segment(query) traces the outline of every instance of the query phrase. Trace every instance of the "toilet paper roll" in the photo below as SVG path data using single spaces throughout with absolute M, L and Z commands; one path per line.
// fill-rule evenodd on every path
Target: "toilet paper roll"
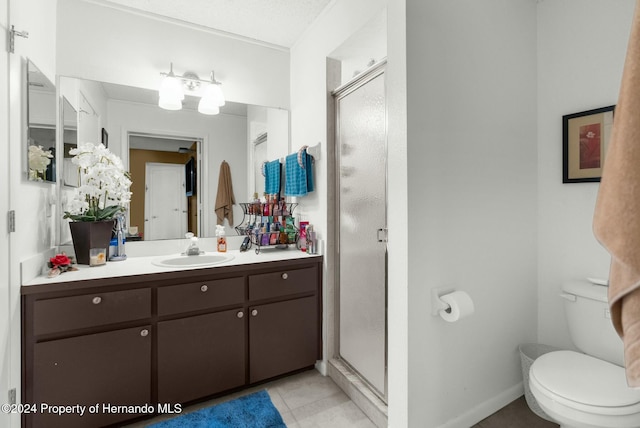
M 449 294 L 446 294 L 440 297 L 442 301 L 450 306 L 450 308 L 446 310 L 442 310 L 438 313 L 446 322 L 455 322 L 474 313 L 474 304 L 469 295 L 463 291 L 455 291 Z

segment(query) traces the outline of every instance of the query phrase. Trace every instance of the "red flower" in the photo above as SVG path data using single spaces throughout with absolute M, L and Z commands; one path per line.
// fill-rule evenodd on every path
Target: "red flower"
M 51 267 L 66 266 L 70 265 L 71 261 L 69 257 L 68 257 L 64 254 L 58 254 L 54 257 L 50 258 L 50 263 Z

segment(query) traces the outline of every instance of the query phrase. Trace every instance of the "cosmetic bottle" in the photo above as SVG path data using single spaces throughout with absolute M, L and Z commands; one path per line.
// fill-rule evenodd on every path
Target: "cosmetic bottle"
M 306 252 L 307 250 L 307 227 L 309 226 L 309 222 L 307 221 L 301 221 L 300 224 L 300 230 L 299 247 L 301 251 Z
M 227 250 L 226 235 L 224 227 L 225 226 L 219 225 L 216 226 L 217 246 L 217 251 L 220 252 L 226 252 Z

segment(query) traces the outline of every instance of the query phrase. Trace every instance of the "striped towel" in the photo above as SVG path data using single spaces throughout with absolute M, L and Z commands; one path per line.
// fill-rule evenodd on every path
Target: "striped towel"
M 303 169 L 298 161 L 298 153 L 291 154 L 286 157 L 285 168 L 286 177 L 285 186 L 285 196 L 294 196 L 292 197 L 304 196 L 309 192 L 314 191 L 314 186 L 312 166 L 312 157 L 307 155 L 303 150 L 301 158 L 302 164 L 306 166 Z
M 270 194 L 276 194 L 280 193 L 281 182 L 280 180 L 281 166 L 279 160 L 274 160 L 266 164 L 265 171 L 265 193 Z

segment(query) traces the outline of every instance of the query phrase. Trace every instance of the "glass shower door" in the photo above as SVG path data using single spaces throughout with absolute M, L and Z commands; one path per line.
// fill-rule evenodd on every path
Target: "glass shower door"
M 386 163 L 387 155 L 384 69 L 379 69 L 342 92 L 335 93 L 337 118 L 338 191 L 339 273 L 339 356 L 356 371 L 384 398 L 386 383 Z

